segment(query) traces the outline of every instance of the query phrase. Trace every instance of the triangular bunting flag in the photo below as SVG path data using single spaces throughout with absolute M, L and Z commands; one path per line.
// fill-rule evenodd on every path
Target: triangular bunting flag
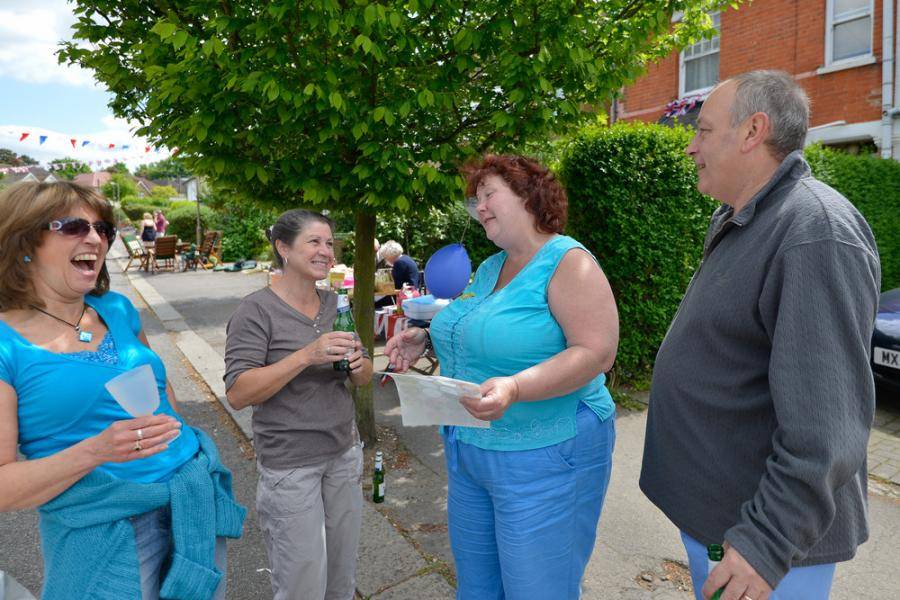
M 39 145 L 42 145 L 47 140 L 48 136 L 46 135 L 40 135 L 39 138 Z
M 86 140 L 82 142 L 81 146 L 83 147 L 91 143 L 90 142 Z
M 20 142 L 26 139 L 30 134 L 29 132 L 23 132 L 19 140 Z
M 74 138 L 70 139 L 71 144 L 73 148 L 74 149 L 76 145 L 76 140 L 77 139 Z

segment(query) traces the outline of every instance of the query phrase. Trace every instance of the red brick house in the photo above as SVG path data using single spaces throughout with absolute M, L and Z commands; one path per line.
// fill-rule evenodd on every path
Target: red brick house
M 611 120 L 663 121 L 681 108 L 681 120 L 689 122 L 714 84 L 740 72 L 762 68 L 779 69 L 792 73 L 811 98 L 812 114 L 807 142 L 820 141 L 829 145 L 854 146 L 874 144 L 884 155 L 900 158 L 900 125 L 897 120 L 900 102 L 897 23 L 898 17 L 897 0 L 755 0 L 735 10 L 731 9 L 712 15 L 718 30 L 718 36 L 700 42 L 649 67 L 646 74 L 624 90 L 621 98 L 610 109 Z

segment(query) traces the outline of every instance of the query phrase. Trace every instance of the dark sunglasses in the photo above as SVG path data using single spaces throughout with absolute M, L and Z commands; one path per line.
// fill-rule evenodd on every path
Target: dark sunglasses
M 92 223 L 82 218 L 70 217 L 67 217 L 48 223 L 46 227 L 48 230 L 75 237 L 83 237 L 87 235 L 92 228 L 96 231 L 98 235 L 105 238 L 110 244 L 114 241 L 116 234 L 116 227 L 111 223 L 104 221 L 99 221 Z

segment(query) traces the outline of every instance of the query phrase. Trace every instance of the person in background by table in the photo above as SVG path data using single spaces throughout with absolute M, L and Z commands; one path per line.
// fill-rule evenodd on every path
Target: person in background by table
M 142 220 L 139 227 L 141 240 L 145 243 L 153 244 L 157 236 L 156 222 L 150 212 L 145 212 L 143 215 Z
M 402 246 L 397 242 L 393 240 L 389 240 L 382 245 L 379 254 L 378 258 L 385 261 L 387 265 L 391 267 L 392 271 L 392 275 L 396 289 L 402 289 L 404 284 L 408 284 L 414 289 L 418 289 L 419 285 L 419 270 L 417 265 L 411 257 L 404 255 Z
M 358 386 L 371 382 L 372 366 L 355 334 L 332 330 L 337 316 L 337 294 L 316 288 L 316 281 L 326 278 L 334 261 L 332 221 L 322 214 L 298 209 L 282 213 L 270 233 L 275 264 L 283 270 L 282 278 L 244 298 L 227 324 L 225 383 L 228 403 L 237 410 L 253 406 L 252 423 L 258 465 L 257 510 L 266 545 L 275 600 L 352 600 L 355 593 L 355 575 L 362 511 L 362 450 L 355 424 L 354 403 L 345 382 Z M 332 364 L 347 357 L 350 372 L 335 370 Z
M 166 218 L 161 209 L 155 209 L 154 214 L 155 227 L 157 236 L 163 236 L 166 234 L 166 230 L 169 223 Z
M 88 598 L 98 600 L 180 598 L 225 599 L 226 538 L 241 536 L 244 510 L 233 501 L 230 472 L 220 463 L 214 442 L 202 431 L 183 425 L 162 359 L 150 348 L 137 311 L 127 297 L 111 291 L 105 257 L 116 234 L 111 206 L 93 190 L 69 182 L 35 183 L 12 185 L 0 197 L 0 303 L 0 512 L 38 508 L 45 575 L 42 599 Z M 145 364 L 151 366 L 160 403 L 155 415 L 133 418 L 114 399 L 104 385 L 118 375 Z
M 468 192 L 477 196 L 477 216 L 488 238 L 502 250 L 482 263 L 465 292 L 436 315 L 430 325 L 430 338 L 441 364 L 441 375 L 480 384 L 482 397 L 462 401 L 474 418 L 490 421 L 490 428 L 445 427 L 442 432 L 447 463 L 449 536 L 458 572 L 458 600 L 508 599 L 513 600 L 578 599 L 581 579 L 594 547 L 597 526 L 610 476 L 615 434 L 615 407 L 606 386 L 604 373 L 612 367 L 618 343 L 618 317 L 613 293 L 596 259 L 577 241 L 561 234 L 567 215 L 566 192 L 550 170 L 524 157 L 491 155 L 465 168 Z M 405 372 L 426 350 L 429 330 L 412 327 L 388 340 L 385 351 L 398 372 Z

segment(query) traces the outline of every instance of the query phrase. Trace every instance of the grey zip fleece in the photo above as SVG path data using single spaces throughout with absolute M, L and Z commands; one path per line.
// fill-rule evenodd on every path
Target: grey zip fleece
M 737 216 L 724 204 L 714 213 L 705 243 L 704 255 L 658 353 L 654 370 L 640 485 L 645 494 L 682 530 L 704 544 L 730 542 L 773 588 L 791 567 L 835 562 L 852 559 L 858 545 L 867 540 L 866 449 L 874 412 L 874 385 L 869 363 L 869 350 L 880 285 L 880 266 L 874 238 L 866 221 L 842 195 L 815 179 L 799 151 L 786 157 L 770 181 Z

